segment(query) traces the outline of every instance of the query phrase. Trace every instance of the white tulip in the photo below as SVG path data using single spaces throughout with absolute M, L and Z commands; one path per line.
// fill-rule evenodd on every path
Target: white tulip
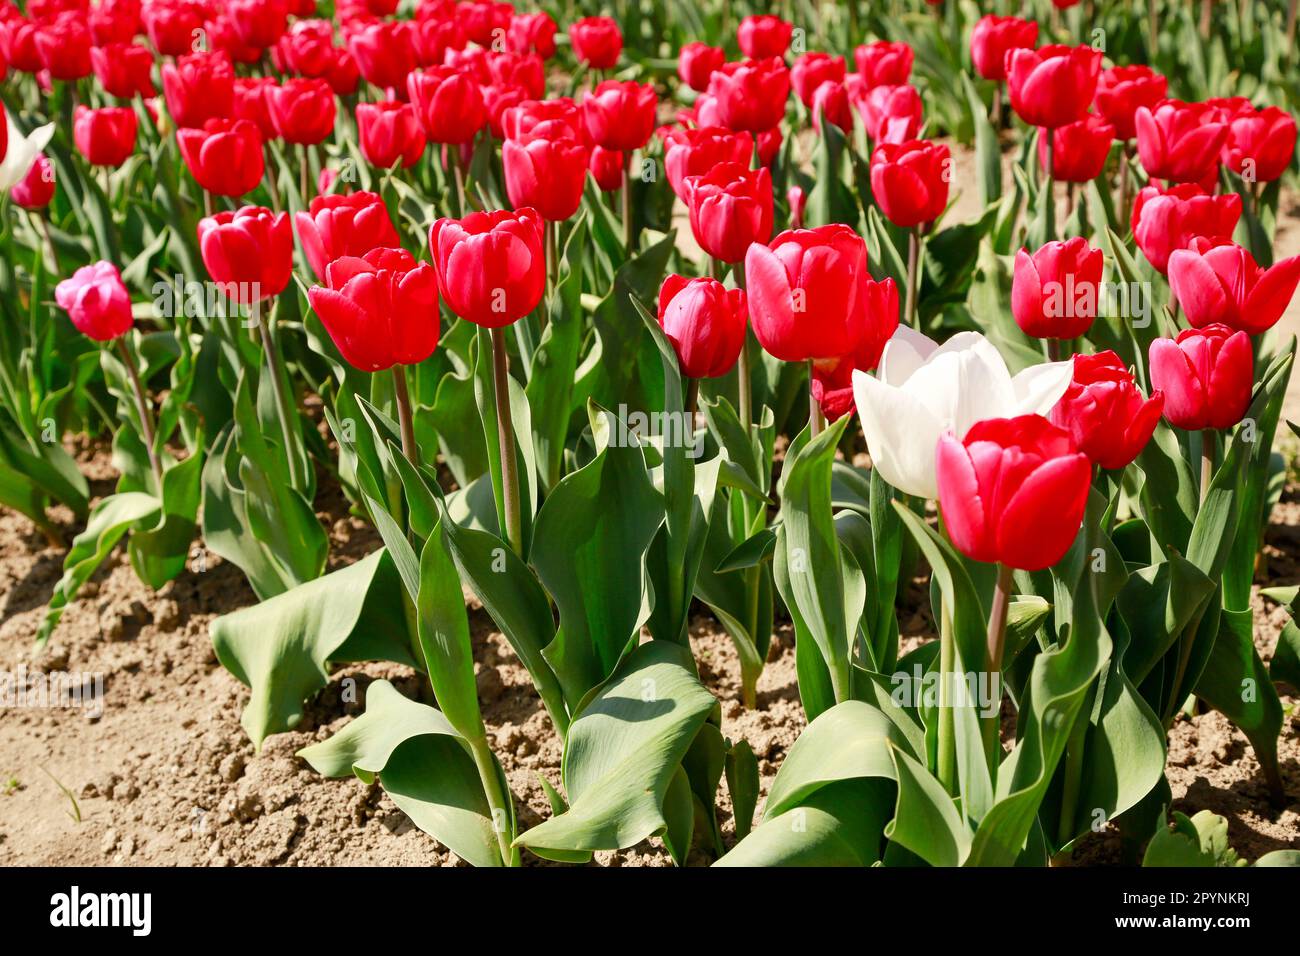
M 44 149 L 52 137 L 55 127 L 52 123 L 34 129 L 29 136 L 24 137 L 6 110 L 5 117 L 8 133 L 8 147 L 0 166 L 0 191 L 7 191 L 24 179 L 38 156 Z
M 900 326 L 885 348 L 875 377 L 855 369 L 853 376 L 854 394 L 873 465 L 887 482 L 909 495 L 937 498 L 935 456 L 938 440 L 946 432 L 961 440 L 972 425 L 982 420 L 1048 413 L 1068 388 L 1072 377 L 1071 361 L 1039 364 L 1012 376 L 996 347 L 979 332 L 960 332 L 942 345 L 905 326 Z

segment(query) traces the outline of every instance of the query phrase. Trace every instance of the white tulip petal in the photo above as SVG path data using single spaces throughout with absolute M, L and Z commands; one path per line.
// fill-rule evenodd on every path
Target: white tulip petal
M 1035 414 L 1046 415 L 1062 397 L 1072 381 L 1073 364 L 1069 361 L 1035 365 L 1025 369 L 1011 380 L 1016 397 L 1015 414 Z
M 905 493 L 928 498 L 936 498 L 935 449 L 943 429 L 942 424 L 912 390 L 895 388 L 863 372 L 855 370 L 853 377 L 854 394 L 873 465 L 887 482 Z
M 25 138 L 14 123 L 13 119 L 6 111 L 5 116 L 8 132 L 8 147 L 3 160 L 0 164 L 0 190 L 8 190 L 23 180 L 31 168 L 37 157 L 48 144 L 53 135 L 55 128 L 53 122 L 37 128 Z
M 880 380 L 894 386 L 901 386 L 939 348 L 938 344 L 921 333 L 901 324 L 887 343 L 882 354 L 878 373 Z

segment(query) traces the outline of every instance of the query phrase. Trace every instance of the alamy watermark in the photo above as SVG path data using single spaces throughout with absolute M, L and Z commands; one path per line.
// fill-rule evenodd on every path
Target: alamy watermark
M 104 689 L 104 675 L 100 672 L 77 672 L 29 670 L 26 664 L 20 664 L 15 672 L 0 671 L 0 708 L 82 708 L 90 718 L 96 719 L 103 714 Z

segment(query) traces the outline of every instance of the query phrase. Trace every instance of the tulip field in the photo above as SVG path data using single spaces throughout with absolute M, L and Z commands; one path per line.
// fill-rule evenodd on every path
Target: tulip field
M 1300 308 L 1297 0 L 517 0 L 0 0 L 0 845 L 1 863 L 1065 867 L 1300 866 L 1300 378 L 1292 383 Z

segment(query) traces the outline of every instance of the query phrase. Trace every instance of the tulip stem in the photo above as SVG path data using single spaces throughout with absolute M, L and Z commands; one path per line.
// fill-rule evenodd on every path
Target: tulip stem
M 284 450 L 291 485 L 296 489 L 303 490 L 299 483 L 298 466 L 298 448 L 294 426 L 295 420 L 294 411 L 284 387 L 284 373 L 278 352 L 275 346 L 271 328 L 261 301 L 250 303 L 249 309 L 256 323 L 265 353 L 273 391 L 284 439 Z
M 35 216 L 39 224 L 44 241 L 46 250 L 50 256 L 53 272 L 57 274 L 59 267 L 57 252 L 52 239 L 49 222 L 48 207 L 39 211 Z
M 508 822 L 511 817 L 508 798 L 502 789 L 496 761 L 493 757 L 485 735 L 481 734 L 467 741 L 491 811 L 492 825 L 496 834 L 503 865 L 509 867 L 519 865 L 519 853 L 512 846 Z
M 621 195 L 622 205 L 622 217 L 625 248 L 630 256 L 632 252 L 633 232 L 631 183 L 630 169 L 632 160 L 631 151 L 624 152 Z
M 1004 652 L 1006 627 L 1013 573 L 1011 568 L 999 562 L 987 633 L 987 645 L 989 686 L 996 696 L 994 700 L 995 708 L 993 715 L 985 718 L 983 726 L 985 749 L 990 768 L 995 771 L 1000 761 L 1001 668 Z
M 210 217 L 213 215 L 214 207 L 212 193 L 208 190 L 204 188 L 203 193 L 204 211 L 205 217 Z
M 1092 697 L 1095 690 L 1095 684 L 1085 699 L 1085 706 L 1077 713 L 1066 744 L 1063 786 L 1058 822 L 1057 842 L 1062 847 L 1075 837 L 1074 824 L 1083 769 L 1083 761 L 1092 705 Z
M 937 735 L 936 774 L 947 792 L 954 795 L 957 791 L 957 774 L 955 724 L 952 695 L 952 674 L 955 661 L 954 639 L 952 629 L 951 613 L 945 602 L 941 600 L 940 613 L 939 709 Z
M 1215 433 L 1213 429 L 1204 429 L 1202 435 L 1200 485 L 1200 502 L 1203 507 L 1213 478 L 1214 470 Z
M 547 290 L 546 299 L 549 307 L 558 287 L 558 278 L 557 223 L 547 220 L 544 229 L 544 250 L 546 262 Z M 541 315 L 541 328 L 544 332 L 548 317 L 547 310 L 543 309 Z
M 685 404 L 686 424 L 693 433 L 698 404 L 699 378 L 689 377 L 686 380 L 686 400 Z
M 134 359 L 125 341 L 125 337 L 119 337 L 116 341 L 119 354 L 125 366 L 132 386 L 143 433 L 143 439 L 157 488 L 157 493 L 161 498 L 163 483 L 163 473 L 161 463 L 156 450 L 156 437 L 153 419 L 142 382 Z
M 300 145 L 300 194 L 304 207 L 308 206 L 309 200 L 308 190 L 309 184 L 309 165 L 308 148 L 306 144 Z
M 502 486 L 502 496 L 508 542 L 518 555 L 523 556 L 522 521 L 516 454 L 516 445 L 510 404 L 509 389 L 508 360 L 504 329 L 494 327 L 491 331 L 493 351 L 493 372 Z
M 751 435 L 753 420 L 752 395 L 752 371 L 748 344 L 749 338 L 748 319 L 747 315 L 745 334 L 738 358 L 738 413 L 747 436 Z M 733 269 L 733 277 L 737 288 L 742 291 L 746 291 L 746 279 L 743 263 L 738 263 Z
M 913 329 L 920 331 L 920 325 L 919 318 L 916 313 L 919 276 L 920 235 L 918 227 L 914 227 L 909 231 L 908 242 L 907 284 L 904 315 L 904 322 L 911 325 Z
M 414 434 L 412 410 L 405 368 L 403 364 L 395 364 L 392 368 L 394 387 L 401 436 L 403 456 L 418 470 L 418 449 Z
M 1044 188 L 1047 193 L 1045 211 L 1045 241 L 1054 241 L 1056 237 L 1056 223 L 1054 165 L 1055 148 L 1054 139 L 1054 129 L 1046 128 L 1041 132 L 1046 135 L 1046 166 Z

